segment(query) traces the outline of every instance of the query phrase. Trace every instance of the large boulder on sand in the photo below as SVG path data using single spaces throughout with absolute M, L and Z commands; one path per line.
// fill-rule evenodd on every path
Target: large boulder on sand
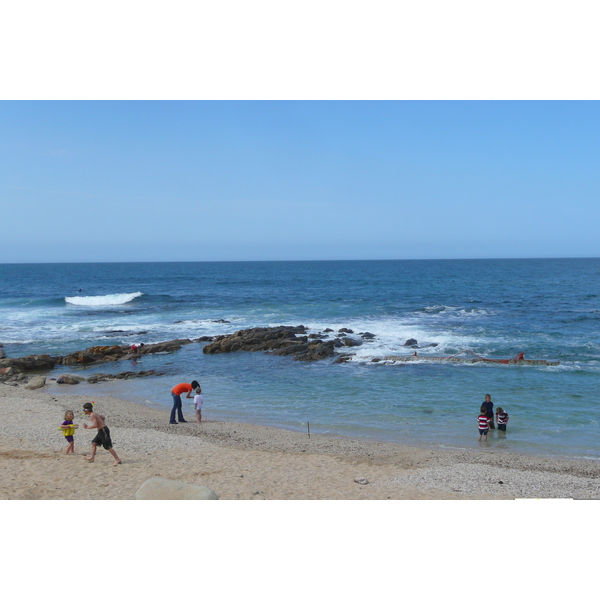
M 211 489 L 207 487 L 170 479 L 155 477 L 145 481 L 135 494 L 134 498 L 137 500 L 219 500 L 217 494 Z
M 46 377 L 42 376 L 35 376 L 30 379 L 25 387 L 26 389 L 31 390 L 40 388 L 45 386 L 46 381 Z

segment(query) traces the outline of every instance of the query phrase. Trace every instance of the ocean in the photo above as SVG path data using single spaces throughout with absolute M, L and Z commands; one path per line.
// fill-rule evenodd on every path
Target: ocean
M 23 264 L 0 264 L 0 341 L 8 358 L 36 354 L 62 355 L 96 345 L 143 343 L 226 334 L 250 327 L 303 324 L 314 333 L 345 328 L 376 336 L 359 346 L 339 350 L 353 355 L 352 361 L 340 364 L 329 359 L 309 363 L 261 353 L 202 354 L 203 343 L 190 344 L 175 353 L 144 356 L 137 360 L 91 366 L 76 372 L 83 375 L 154 369 L 164 375 L 117 382 L 52 387 L 52 394 L 111 394 L 170 410 L 170 388 L 183 381 L 200 380 L 205 400 L 204 418 L 256 423 L 315 433 L 357 437 L 429 447 L 464 448 L 595 459 L 600 458 L 600 259 L 515 259 L 507 260 L 447 260 Z M 413 354 L 403 343 L 411 337 L 420 343 L 419 356 L 448 356 L 467 350 L 488 358 L 511 358 L 524 351 L 526 358 L 560 360 L 559 366 L 506 365 L 493 363 L 389 363 L 372 359 Z M 478 443 L 476 416 L 486 393 L 510 414 L 507 434 L 491 431 L 487 445 Z M 76 367 L 60 367 L 48 375 L 54 377 Z M 192 414 L 191 400 L 184 399 L 184 409 Z

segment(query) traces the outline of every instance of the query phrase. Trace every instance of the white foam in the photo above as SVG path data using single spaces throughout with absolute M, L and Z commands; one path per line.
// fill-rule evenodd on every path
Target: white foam
M 133 293 L 127 293 L 98 296 L 85 296 L 65 297 L 65 302 L 69 304 L 81 306 L 106 306 L 126 304 L 134 299 L 143 295 L 140 291 Z

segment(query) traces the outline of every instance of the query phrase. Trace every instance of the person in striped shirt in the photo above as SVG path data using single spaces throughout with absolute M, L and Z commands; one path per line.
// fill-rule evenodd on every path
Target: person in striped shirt
M 479 438 L 478 441 L 481 441 L 483 435 L 484 441 L 487 441 L 487 435 L 489 431 L 489 419 L 487 415 L 487 410 L 484 406 L 480 410 L 480 414 L 478 418 Z
M 508 413 L 504 411 L 500 406 L 496 410 L 496 421 L 498 426 L 498 430 L 506 432 L 507 424 L 509 417 Z

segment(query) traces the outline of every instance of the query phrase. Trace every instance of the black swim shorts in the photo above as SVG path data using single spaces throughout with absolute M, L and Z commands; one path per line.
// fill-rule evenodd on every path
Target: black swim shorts
M 112 443 L 109 428 L 106 426 L 99 430 L 97 434 L 94 438 L 91 443 L 99 446 L 103 446 L 107 450 L 112 448 Z

